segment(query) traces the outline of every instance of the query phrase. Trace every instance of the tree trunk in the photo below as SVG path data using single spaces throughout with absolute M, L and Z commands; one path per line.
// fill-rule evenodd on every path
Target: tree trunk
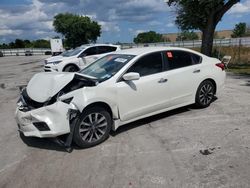
M 211 21 L 211 23 L 208 23 L 206 28 L 202 31 L 202 38 L 201 53 L 206 54 L 204 55 L 210 56 L 212 55 L 213 43 L 214 34 L 216 25 L 217 24 Z

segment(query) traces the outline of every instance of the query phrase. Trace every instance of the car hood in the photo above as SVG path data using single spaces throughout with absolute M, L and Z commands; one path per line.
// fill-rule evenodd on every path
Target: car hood
M 57 61 L 62 59 L 64 57 L 60 55 L 56 56 L 53 56 L 49 58 L 46 59 L 48 62 Z
M 35 101 L 41 103 L 43 103 L 49 100 L 54 96 L 68 84 L 77 77 L 79 80 L 79 76 L 80 78 L 88 80 L 89 82 L 84 81 L 86 86 L 87 86 L 91 80 L 92 84 L 91 82 L 92 85 L 94 81 L 91 79 L 95 78 L 91 77 L 77 73 L 69 73 L 61 72 L 63 73 L 47 72 L 43 72 L 35 75 L 32 78 L 29 82 L 26 89 L 27 91 L 28 96 Z
M 60 56 L 61 55 L 57 56 L 51 57 L 47 59 L 46 59 L 48 63 L 57 61 L 68 60 L 76 58 L 76 56 L 72 56 L 68 57 Z

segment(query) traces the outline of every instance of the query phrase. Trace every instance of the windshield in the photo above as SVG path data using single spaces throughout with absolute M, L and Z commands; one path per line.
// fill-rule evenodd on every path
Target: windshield
M 74 50 L 69 50 L 65 51 L 59 55 L 66 57 L 64 56 L 66 56 L 72 52 Z
M 83 50 L 86 48 L 83 47 L 78 47 L 73 50 L 66 51 L 69 53 L 63 54 L 62 55 L 62 56 L 67 57 L 74 56 L 78 54 Z
M 92 64 L 80 71 L 80 73 L 97 78 L 99 82 L 105 81 L 106 80 L 110 78 L 114 75 L 125 65 L 133 58 L 136 57 L 132 55 L 114 54 L 110 54 L 96 61 Z

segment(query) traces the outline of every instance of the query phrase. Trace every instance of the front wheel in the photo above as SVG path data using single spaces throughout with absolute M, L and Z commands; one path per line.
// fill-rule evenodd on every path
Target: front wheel
M 74 133 L 74 141 L 79 147 L 86 148 L 94 146 L 102 142 L 108 138 L 111 128 L 112 122 L 110 114 L 103 108 L 98 107 L 94 107 L 89 109 L 88 109 L 84 112 L 80 116 L 75 128 Z
M 211 103 L 214 97 L 215 91 L 215 87 L 211 81 L 207 80 L 206 80 L 202 82 L 198 88 L 196 94 L 195 105 L 201 108 L 203 108 L 208 107 Z
M 78 70 L 79 69 L 75 66 L 73 65 L 69 65 L 65 67 L 63 71 L 66 72 L 77 72 Z

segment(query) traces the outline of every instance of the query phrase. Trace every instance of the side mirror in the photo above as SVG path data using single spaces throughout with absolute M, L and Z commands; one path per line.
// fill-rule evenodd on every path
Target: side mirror
M 123 79 L 127 81 L 138 80 L 140 79 L 140 74 L 135 72 L 130 72 L 128 73 L 127 73 L 123 75 Z

